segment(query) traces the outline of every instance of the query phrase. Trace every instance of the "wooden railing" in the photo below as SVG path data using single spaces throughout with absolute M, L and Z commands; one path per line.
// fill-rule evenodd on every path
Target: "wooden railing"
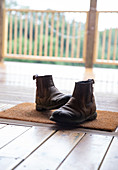
M 5 45 L 6 50 L 5 57 L 10 58 L 26 59 L 35 60 L 57 61 L 85 63 L 84 62 L 86 50 L 86 39 L 87 25 L 88 11 L 54 11 L 48 10 L 44 11 L 38 10 L 26 10 L 6 9 L 6 21 L 7 19 L 6 26 L 6 47 Z M 81 18 L 85 19 L 82 23 Z
M 36 10 L 22 9 L 23 10 L 15 9 L 5 9 L 5 28 L 4 57 L 10 58 L 23 59 L 34 60 L 53 61 L 85 63 L 86 55 L 87 51 L 86 50 L 87 36 L 88 32 L 87 28 L 88 26 L 88 22 L 89 12 L 85 11 L 56 11 L 48 10 L 44 11 L 40 10 Z M 109 19 L 109 15 L 115 16 L 114 15 L 118 14 L 118 11 L 96 11 L 95 39 L 94 48 L 94 64 L 107 64 L 118 65 L 118 26 L 114 28 L 108 28 L 102 29 L 100 32 L 99 27 L 101 20 L 103 14 L 108 16 L 107 20 Z M 103 24 L 105 25 L 105 19 Z
M 99 19 L 98 20 L 98 25 L 99 31 L 97 31 L 96 40 L 96 45 L 95 43 L 96 49 L 96 53 L 94 63 L 99 64 L 107 64 L 118 65 L 118 26 L 117 22 L 118 16 L 118 11 L 99 11 L 98 14 Z M 114 21 L 115 21 L 115 24 L 111 22 Z M 102 26 L 102 30 L 100 32 L 100 30 Z

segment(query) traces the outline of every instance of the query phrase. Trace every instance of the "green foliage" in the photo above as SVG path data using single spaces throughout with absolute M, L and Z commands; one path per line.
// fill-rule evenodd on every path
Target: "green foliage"
M 114 51 L 114 47 L 115 33 L 115 29 L 112 29 L 111 36 L 110 49 L 108 49 L 109 33 L 110 30 L 108 28 L 106 31 L 105 45 L 104 54 L 104 59 L 107 59 L 108 50 L 110 50 L 110 60 L 113 60 Z M 98 48 L 99 46 L 98 51 L 98 59 L 101 59 L 103 46 L 103 33 L 105 32 L 101 31 L 99 34 L 99 43 Z M 116 60 L 118 60 L 118 50 L 116 50 Z M 118 34 L 117 37 L 117 42 L 116 46 L 118 46 Z

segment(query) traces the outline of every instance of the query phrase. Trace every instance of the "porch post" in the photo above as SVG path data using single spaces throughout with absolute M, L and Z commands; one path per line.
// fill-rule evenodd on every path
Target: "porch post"
M 88 25 L 87 32 L 86 51 L 85 67 L 87 68 L 91 68 L 93 67 L 94 55 L 94 50 L 95 38 L 96 22 L 96 14 L 97 0 L 90 0 L 90 7 L 88 19 Z
M 5 4 L 5 0 L 0 0 L 0 62 L 4 61 L 3 60 L 3 38 L 4 34 L 3 36 L 3 31 L 4 27 L 3 29 L 4 22 L 4 18 L 3 20 L 4 16 L 4 12 Z

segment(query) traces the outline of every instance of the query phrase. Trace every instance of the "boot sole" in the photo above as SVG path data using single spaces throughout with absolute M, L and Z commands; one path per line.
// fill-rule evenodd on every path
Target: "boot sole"
M 67 103 L 69 101 L 65 101 L 65 102 L 59 104 L 51 107 L 41 107 L 40 105 L 36 105 L 36 109 L 37 111 L 41 111 L 52 110 L 57 109 L 61 107 Z
M 87 119 L 87 121 L 91 121 L 97 118 L 97 112 L 94 113 L 94 114 Z
M 36 106 L 36 110 L 39 111 L 45 111 L 46 109 L 41 107 L 37 105 Z
M 50 120 L 54 121 L 62 125 L 75 125 L 83 123 L 86 121 L 91 121 L 96 119 L 97 117 L 97 112 L 96 112 L 92 115 L 87 117 L 86 119 L 82 120 L 75 120 L 71 121 L 73 120 L 66 122 L 62 122 L 53 118 L 53 116 L 50 117 Z

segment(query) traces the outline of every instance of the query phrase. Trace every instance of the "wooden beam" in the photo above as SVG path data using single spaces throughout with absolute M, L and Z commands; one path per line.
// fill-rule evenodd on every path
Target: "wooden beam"
M 4 16 L 5 2 L 5 0 L 0 0 L 0 62 L 4 61 L 3 60 L 3 35 L 4 37 L 3 33 L 4 27 L 3 29 L 4 22 L 4 18 L 3 20 Z
M 92 68 L 93 66 L 94 53 L 95 39 L 96 22 L 96 14 L 97 0 L 91 0 L 90 3 L 90 7 L 88 19 L 88 23 L 87 36 L 87 41 L 86 50 L 86 54 L 85 67 L 88 68 Z

